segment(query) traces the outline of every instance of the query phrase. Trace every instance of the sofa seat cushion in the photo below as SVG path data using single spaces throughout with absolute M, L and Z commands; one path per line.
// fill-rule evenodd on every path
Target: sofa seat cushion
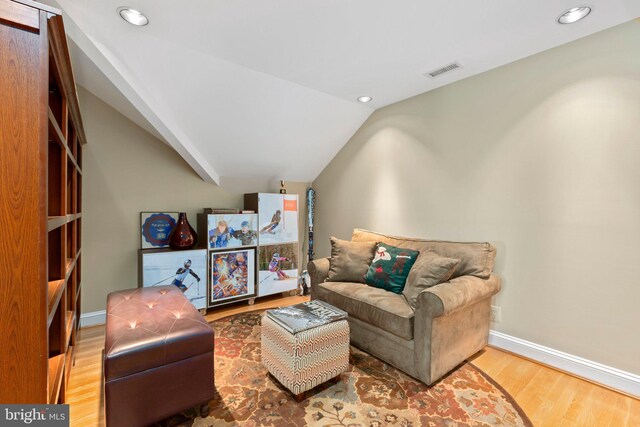
M 403 296 L 385 290 L 354 282 L 324 282 L 317 285 L 316 297 L 345 311 L 351 316 L 407 340 L 413 340 L 414 320 L 414 311 L 408 304 Z

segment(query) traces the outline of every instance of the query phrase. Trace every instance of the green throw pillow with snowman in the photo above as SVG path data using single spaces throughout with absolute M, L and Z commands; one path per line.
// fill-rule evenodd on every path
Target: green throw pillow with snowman
M 409 273 L 419 254 L 419 251 L 395 247 L 381 242 L 377 244 L 373 261 L 364 277 L 366 284 L 376 287 L 398 294 L 402 293 Z

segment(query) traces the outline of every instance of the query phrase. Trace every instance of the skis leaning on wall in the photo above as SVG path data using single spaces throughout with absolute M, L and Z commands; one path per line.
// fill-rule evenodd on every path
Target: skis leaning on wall
M 313 229 L 313 225 L 315 205 L 315 191 L 313 188 L 309 188 L 306 195 L 307 197 L 308 228 L 309 239 L 308 250 L 308 260 L 309 262 L 313 260 L 313 254 L 314 256 L 313 247 L 314 243 L 313 236 L 314 233 Z

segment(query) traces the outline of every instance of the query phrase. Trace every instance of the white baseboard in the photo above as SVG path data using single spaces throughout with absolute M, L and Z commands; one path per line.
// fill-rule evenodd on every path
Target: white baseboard
M 640 376 L 553 349 L 492 330 L 489 336 L 489 344 L 494 347 L 514 353 L 552 367 L 623 392 L 633 396 L 640 397 Z
M 86 327 L 98 325 L 102 325 L 106 323 L 106 310 L 97 311 L 81 314 L 80 319 L 80 327 Z

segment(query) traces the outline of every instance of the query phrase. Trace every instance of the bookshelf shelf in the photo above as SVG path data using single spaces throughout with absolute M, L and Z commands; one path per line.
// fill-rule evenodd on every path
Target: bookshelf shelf
M 47 325 L 50 326 L 57 307 L 60 301 L 65 289 L 65 280 L 57 280 L 55 281 L 48 282 L 48 316 Z
M 62 216 L 49 216 L 47 224 L 48 231 L 52 231 L 64 225 L 72 222 L 82 217 L 82 213 L 73 214 Z
M 66 315 L 66 319 L 65 326 L 66 324 L 64 341 L 65 345 L 65 353 L 67 349 L 68 349 L 74 328 L 75 324 L 75 314 L 72 310 L 67 310 Z
M 60 392 L 62 385 L 63 373 L 65 366 L 65 354 L 61 354 L 56 356 L 55 356 L 48 359 L 48 376 L 49 380 L 48 395 L 48 403 L 56 403 L 58 399 L 57 398 Z

